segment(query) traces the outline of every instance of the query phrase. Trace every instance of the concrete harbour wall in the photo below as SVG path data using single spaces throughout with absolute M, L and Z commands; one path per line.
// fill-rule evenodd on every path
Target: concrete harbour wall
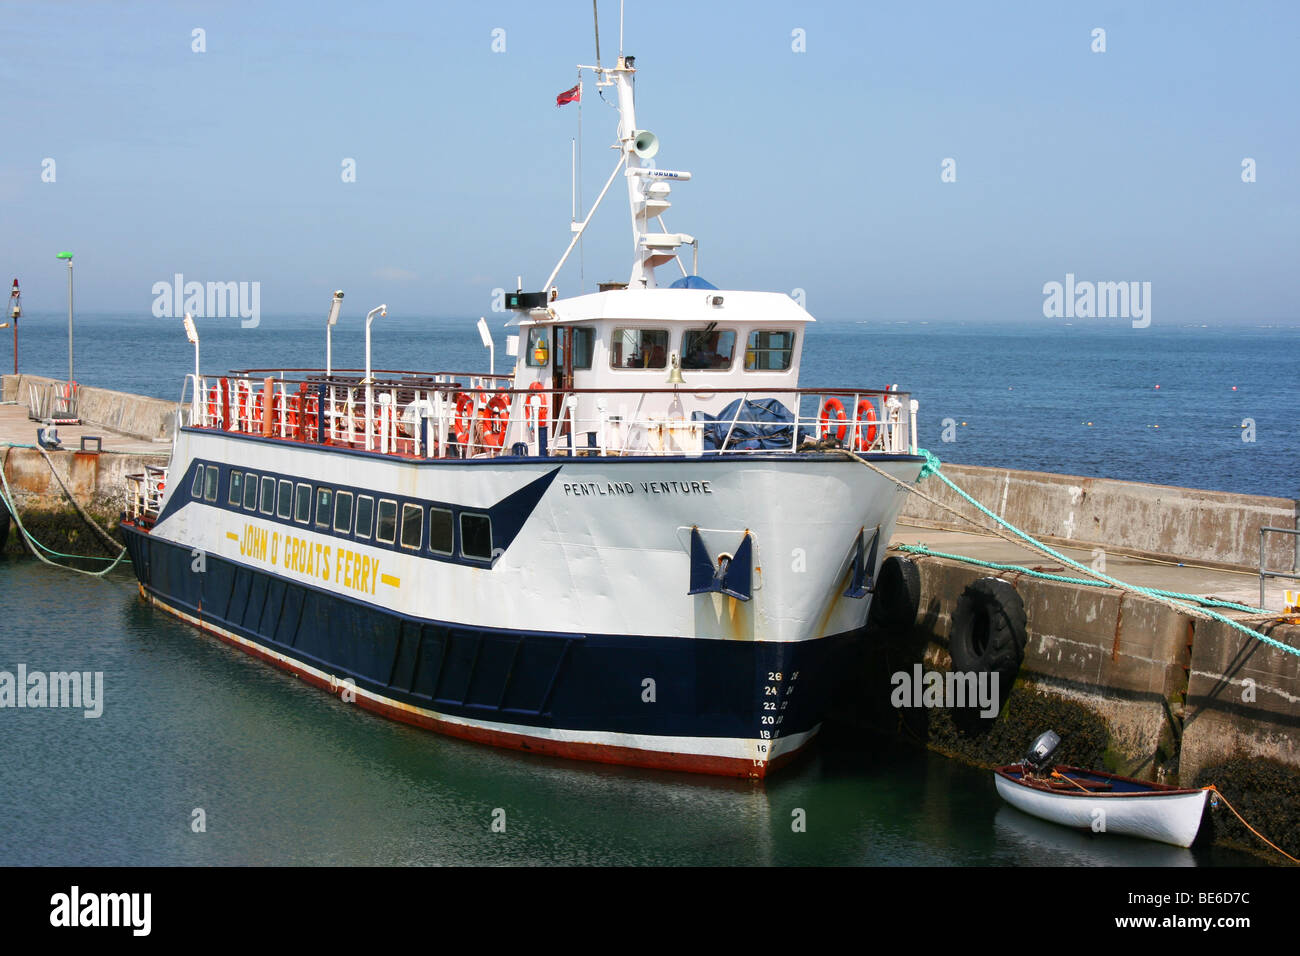
M 1047 542 L 1226 568 L 1258 568 L 1260 526 L 1296 529 L 1300 502 L 1290 499 L 1181 488 L 1151 484 L 944 463 L 942 470 L 961 488 L 1010 523 Z M 972 525 L 914 495 L 909 497 L 901 518 L 904 522 L 963 531 L 973 530 Z M 1264 541 L 1269 568 L 1296 571 L 1298 555 L 1295 537 L 1271 533 Z M 921 483 L 921 489 L 938 500 L 978 519 L 980 528 L 991 522 L 939 481 L 932 478 Z
M 147 439 L 169 439 L 174 433 L 177 401 L 169 401 L 81 385 L 78 390 L 78 414 L 85 422 L 101 426 L 132 437 Z M 51 384 L 63 384 L 52 379 L 25 374 L 3 376 L 3 400 L 28 405 L 31 387 L 43 388 Z

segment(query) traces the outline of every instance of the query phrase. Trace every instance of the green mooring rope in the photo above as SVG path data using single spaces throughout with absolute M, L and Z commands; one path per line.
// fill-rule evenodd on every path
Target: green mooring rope
M 901 545 L 896 548 L 905 552 L 960 561 L 995 570 L 1007 571 L 1031 577 L 1071 584 L 1104 588 L 1113 588 L 1109 583 L 1094 579 L 1073 577 L 1040 571 L 1020 565 L 992 562 L 952 553 L 937 551 L 922 545 Z M 1181 592 L 1176 592 L 1159 589 L 1151 589 L 1152 593 L 1165 597 L 1181 600 L 1193 601 L 1203 606 L 1224 608 L 1253 614 L 1270 612 L 1249 606 Z
M 1249 628 L 1223 614 L 1189 603 L 1201 598 L 1126 583 L 1074 561 L 1001 518 L 964 491 L 942 472 L 940 459 L 927 450 L 918 448 L 918 453 L 926 458 L 917 481 L 932 475 L 936 476 L 963 499 L 1001 526 L 1053 558 L 1110 586 L 1140 594 L 1198 613 L 1225 624 L 1272 647 L 1300 657 L 1300 649 Z M 1213 602 L 1213 606 L 1220 606 L 1258 613 L 1269 612 L 1227 602 Z M 978 564 L 990 564 L 974 559 L 958 558 Z M 1033 576 L 1045 573 L 1022 569 Z M 1004 570 L 1017 566 L 1003 566 Z
M 8 511 L 23 537 L 33 548 L 34 555 L 43 562 L 52 566 L 93 577 L 101 577 L 108 574 L 124 559 L 129 562 L 128 552 L 124 549 L 113 559 L 102 556 L 87 556 L 63 553 L 49 548 L 37 540 L 23 525 L 3 468 L 0 466 L 0 485 L 4 486 L 0 494 L 0 502 Z M 86 571 L 51 560 L 40 553 L 42 550 L 53 557 L 77 560 L 94 561 L 111 561 L 108 567 L 98 571 Z M 13 444 L 8 447 L 36 448 L 35 446 L 20 444 Z

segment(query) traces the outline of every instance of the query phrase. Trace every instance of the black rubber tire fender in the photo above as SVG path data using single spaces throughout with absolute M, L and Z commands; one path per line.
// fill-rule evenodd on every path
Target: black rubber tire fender
M 999 676 L 1000 695 L 1004 703 L 1023 662 L 1027 636 L 1027 617 L 1022 599 L 1011 582 L 998 578 L 986 577 L 975 581 L 963 591 L 952 614 L 949 644 L 952 670 L 962 672 L 996 672 Z
M 890 555 L 883 562 L 875 584 L 869 614 L 869 624 L 889 631 L 907 631 L 914 626 L 920 605 L 921 595 L 921 581 L 919 569 L 914 561 L 901 555 Z

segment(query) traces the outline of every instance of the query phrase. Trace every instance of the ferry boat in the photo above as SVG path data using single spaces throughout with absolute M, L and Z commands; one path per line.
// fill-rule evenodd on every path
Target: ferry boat
M 145 601 L 363 708 L 457 737 L 545 755 L 760 779 L 805 749 L 823 722 L 838 655 L 864 628 L 877 572 L 906 493 L 853 455 L 905 482 L 915 481 L 925 460 L 916 453 L 916 403 L 895 388 L 803 388 L 798 381 L 803 344 L 814 318 L 786 294 L 718 288 L 685 269 L 682 249 L 696 240 L 663 224 L 671 190 L 691 174 L 654 167 L 657 138 L 636 126 L 633 56 L 620 56 L 614 67 L 579 67 L 618 95 L 617 166 L 542 289 L 509 294 L 511 374 L 371 370 L 363 369 L 252 369 L 186 378 L 169 465 L 133 477 L 121 524 Z M 611 186 L 624 178 L 636 248 L 627 283 L 561 299 L 554 281 Z M 672 265 L 682 274 L 665 286 L 658 273 Z

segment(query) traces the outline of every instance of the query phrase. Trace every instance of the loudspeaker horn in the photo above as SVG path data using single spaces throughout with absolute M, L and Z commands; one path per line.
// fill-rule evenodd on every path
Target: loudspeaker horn
M 636 130 L 632 150 L 643 159 L 653 158 L 659 150 L 659 142 L 657 136 L 648 130 Z

